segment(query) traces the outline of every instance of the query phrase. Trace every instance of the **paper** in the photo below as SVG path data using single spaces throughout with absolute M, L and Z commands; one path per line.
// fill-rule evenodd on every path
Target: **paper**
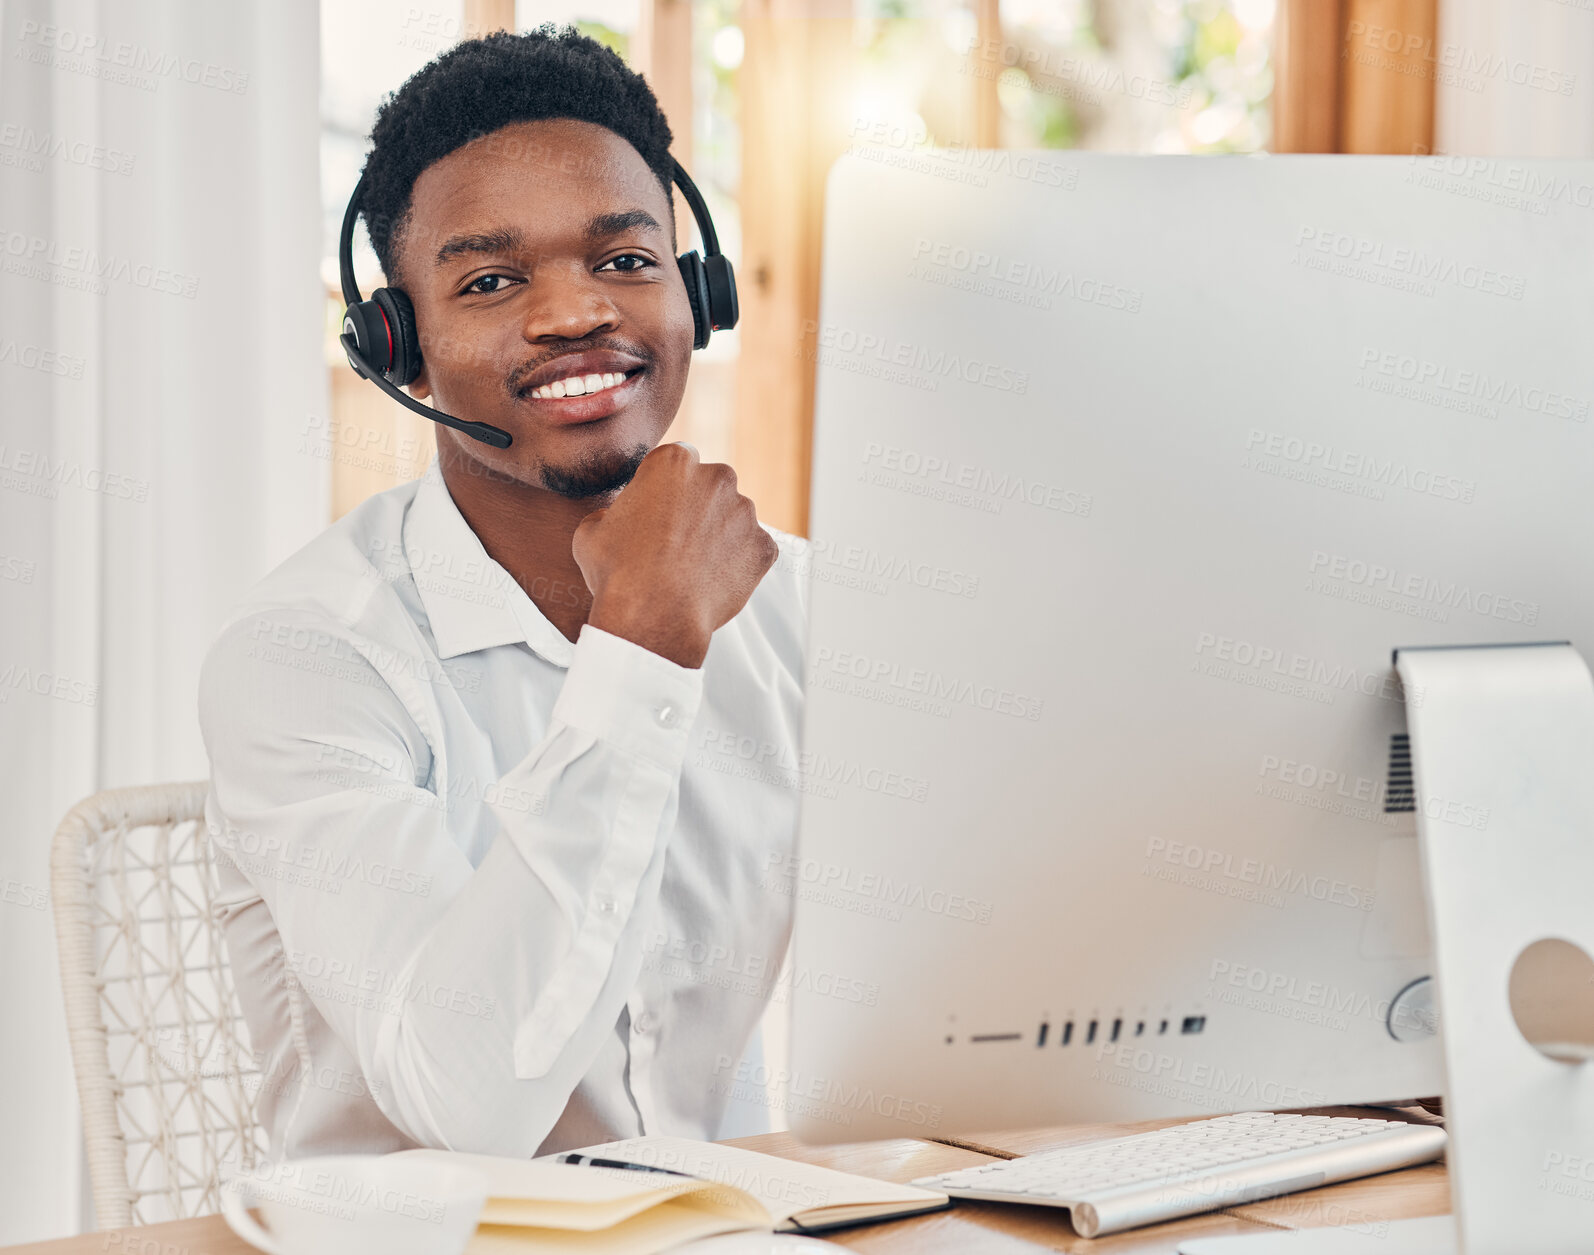
M 747 1229 L 770 1229 L 775 1221 L 755 1199 L 713 1181 L 554 1162 L 421 1149 L 396 1153 L 407 1160 L 474 1167 L 488 1179 L 488 1199 L 479 1218 L 477 1234 L 467 1251 L 487 1255 L 492 1251 L 563 1250 L 590 1252 L 652 1252 L 696 1237 Z
M 726 1145 L 665 1136 L 654 1136 L 624 1140 L 582 1149 L 581 1153 L 681 1171 L 741 1190 L 762 1202 L 776 1222 L 833 1208 L 852 1208 L 860 1205 L 929 1204 L 944 1202 L 946 1196 L 936 1191 L 882 1181 Z
M 752 1228 L 746 1221 L 700 1205 L 696 1199 L 672 1199 L 610 1227 L 596 1231 L 492 1225 L 480 1225 L 463 1255 L 592 1255 L 649 1255 L 700 1238 Z

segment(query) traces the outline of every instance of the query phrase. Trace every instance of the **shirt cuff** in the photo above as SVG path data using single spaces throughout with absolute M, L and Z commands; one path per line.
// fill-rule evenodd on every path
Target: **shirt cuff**
M 629 640 L 584 623 L 581 628 L 566 677 L 551 718 L 586 731 L 623 750 L 672 771 L 684 760 L 688 737 L 702 698 L 703 676 L 701 668 L 685 668 Z

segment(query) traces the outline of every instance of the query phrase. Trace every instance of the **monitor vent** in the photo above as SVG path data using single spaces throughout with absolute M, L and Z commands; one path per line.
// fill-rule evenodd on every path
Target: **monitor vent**
M 1407 813 L 1416 811 L 1409 733 L 1391 734 L 1387 784 L 1383 809 L 1385 813 Z

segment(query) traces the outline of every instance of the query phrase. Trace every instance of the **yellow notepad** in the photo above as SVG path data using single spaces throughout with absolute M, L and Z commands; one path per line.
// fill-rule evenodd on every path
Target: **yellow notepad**
M 580 1153 L 688 1172 L 686 1177 L 559 1163 L 550 1158 L 527 1160 L 432 1150 L 399 1151 L 405 1158 L 469 1164 L 489 1177 L 489 1197 L 466 1255 L 523 1255 L 527 1252 L 567 1252 L 571 1255 L 647 1255 L 694 1239 L 740 1230 L 811 1231 L 914 1214 L 947 1206 L 946 1194 L 816 1167 L 743 1149 L 674 1137 L 645 1137 L 584 1148 Z

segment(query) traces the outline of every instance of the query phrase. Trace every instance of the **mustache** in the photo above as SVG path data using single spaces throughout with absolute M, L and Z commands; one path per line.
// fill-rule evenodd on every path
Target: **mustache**
M 520 397 L 525 390 L 525 381 L 540 368 L 557 358 L 584 352 L 612 352 L 629 354 L 642 360 L 645 366 L 651 366 L 654 357 L 641 346 L 613 340 L 586 343 L 572 343 L 555 352 L 527 362 L 516 368 L 506 379 L 507 392 L 513 397 Z

